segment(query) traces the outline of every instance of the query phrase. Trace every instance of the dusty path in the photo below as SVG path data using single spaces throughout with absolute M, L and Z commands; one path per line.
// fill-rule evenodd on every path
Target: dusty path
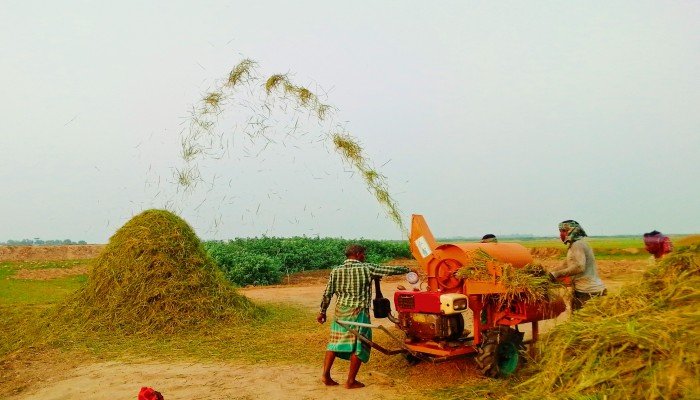
M 348 390 L 341 387 L 327 387 L 318 382 L 319 369 L 306 366 L 249 365 L 218 363 L 148 363 L 130 364 L 115 362 L 103 362 L 78 367 L 38 385 L 36 389 L 24 394 L 6 398 L 14 400 L 69 400 L 80 399 L 103 400 L 134 400 L 142 386 L 149 386 L 161 392 L 166 400 L 179 399 L 193 400 L 200 399 L 358 399 L 396 399 L 402 397 L 391 379 L 375 373 L 365 377 L 366 387 L 361 390 Z

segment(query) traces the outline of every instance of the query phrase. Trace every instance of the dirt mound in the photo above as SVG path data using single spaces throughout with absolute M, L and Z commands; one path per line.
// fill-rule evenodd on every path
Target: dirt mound
M 215 320 L 252 314 L 256 308 L 246 298 L 236 292 L 207 255 L 198 237 L 186 222 L 170 212 L 161 210 L 148 210 L 131 219 L 113 235 L 104 250 L 94 262 L 88 276 L 87 284 L 71 298 L 61 311 L 90 326 L 104 327 L 127 332 L 172 332 L 183 328 L 206 324 Z
M 531 255 L 535 258 L 554 258 L 562 256 L 565 254 L 566 250 L 565 248 L 559 248 L 537 247 L 539 248 L 534 248 L 530 249 Z
M 104 249 L 105 245 L 74 245 L 52 246 L 10 246 L 0 245 L 0 261 L 54 261 L 80 259 L 89 259 L 97 257 L 102 250 Z

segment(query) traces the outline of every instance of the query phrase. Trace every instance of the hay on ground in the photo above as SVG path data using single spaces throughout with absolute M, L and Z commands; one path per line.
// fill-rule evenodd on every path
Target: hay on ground
M 541 358 L 535 367 L 538 373 L 516 387 L 518 398 L 591 398 L 658 399 L 695 398 L 700 384 L 700 307 L 700 250 L 696 247 L 668 255 L 643 277 L 641 282 L 625 286 L 618 294 L 591 300 L 566 323 L 556 327 L 539 345 Z
M 201 327 L 231 318 L 236 319 L 253 316 L 256 310 L 253 304 L 233 288 L 206 253 L 201 242 L 187 223 L 176 215 L 164 210 L 147 210 L 132 218 L 114 234 L 91 268 L 86 285 L 60 307 L 58 314 L 87 329 L 105 329 L 131 333 L 170 333 L 190 328 Z

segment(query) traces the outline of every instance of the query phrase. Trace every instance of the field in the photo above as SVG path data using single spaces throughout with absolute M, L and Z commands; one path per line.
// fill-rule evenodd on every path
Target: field
M 439 365 L 420 364 L 410 367 L 401 356 L 390 357 L 374 352 L 369 363 L 361 368 L 358 378 L 368 386 L 350 393 L 340 387 L 324 387 L 320 382 L 321 362 L 328 334 L 328 325 L 319 325 L 315 319 L 328 270 L 287 272 L 276 285 L 244 287 L 238 290 L 261 308 L 260 316 L 244 323 L 218 326 L 213 330 L 195 330 L 169 334 L 161 333 L 137 334 L 94 331 L 46 332 L 31 321 L 40 321 L 45 312 L 84 284 L 89 266 L 99 248 L 57 256 L 48 250 L 42 256 L 30 251 L 11 256 L 1 252 L 8 261 L 0 261 L 0 399 L 70 399 L 88 396 L 94 399 L 134 399 L 141 386 L 151 386 L 162 392 L 166 399 L 252 399 L 256 398 L 323 399 L 418 398 L 433 399 L 454 398 L 453 388 L 472 383 L 477 386 L 489 381 L 476 371 L 471 360 L 455 361 Z M 593 238 L 601 276 L 611 291 L 617 291 L 624 283 L 636 280 L 652 264 L 639 239 L 631 238 Z M 558 263 L 563 254 L 561 242 L 544 241 L 522 241 L 545 266 Z M 404 277 L 392 277 L 383 281 L 383 293 L 389 298 Z M 333 372 L 336 379 L 343 379 L 348 364 L 338 360 Z M 417 266 L 412 259 L 394 259 L 391 264 Z M 566 317 L 543 324 L 543 331 L 565 321 Z

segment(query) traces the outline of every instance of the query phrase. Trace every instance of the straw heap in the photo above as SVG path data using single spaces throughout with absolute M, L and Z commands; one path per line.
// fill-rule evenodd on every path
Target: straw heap
M 74 321 L 89 329 L 105 328 L 130 333 L 162 332 L 169 333 L 186 328 L 206 325 L 226 318 L 240 318 L 253 315 L 256 309 L 245 297 L 237 293 L 207 255 L 200 241 L 190 226 L 183 220 L 170 212 L 161 210 L 147 210 L 131 219 L 112 236 L 107 246 L 95 261 L 89 273 L 87 284 L 63 305 L 57 314 Z
M 638 399 L 697 398 L 697 391 L 700 386 L 700 327 L 700 249 L 695 247 L 672 253 L 646 274 L 640 283 L 626 286 L 617 294 L 591 300 L 566 323 L 558 326 L 540 344 L 541 359 L 536 366 L 538 373 L 516 387 L 517 398 L 543 399 L 548 398 L 621 398 Z

